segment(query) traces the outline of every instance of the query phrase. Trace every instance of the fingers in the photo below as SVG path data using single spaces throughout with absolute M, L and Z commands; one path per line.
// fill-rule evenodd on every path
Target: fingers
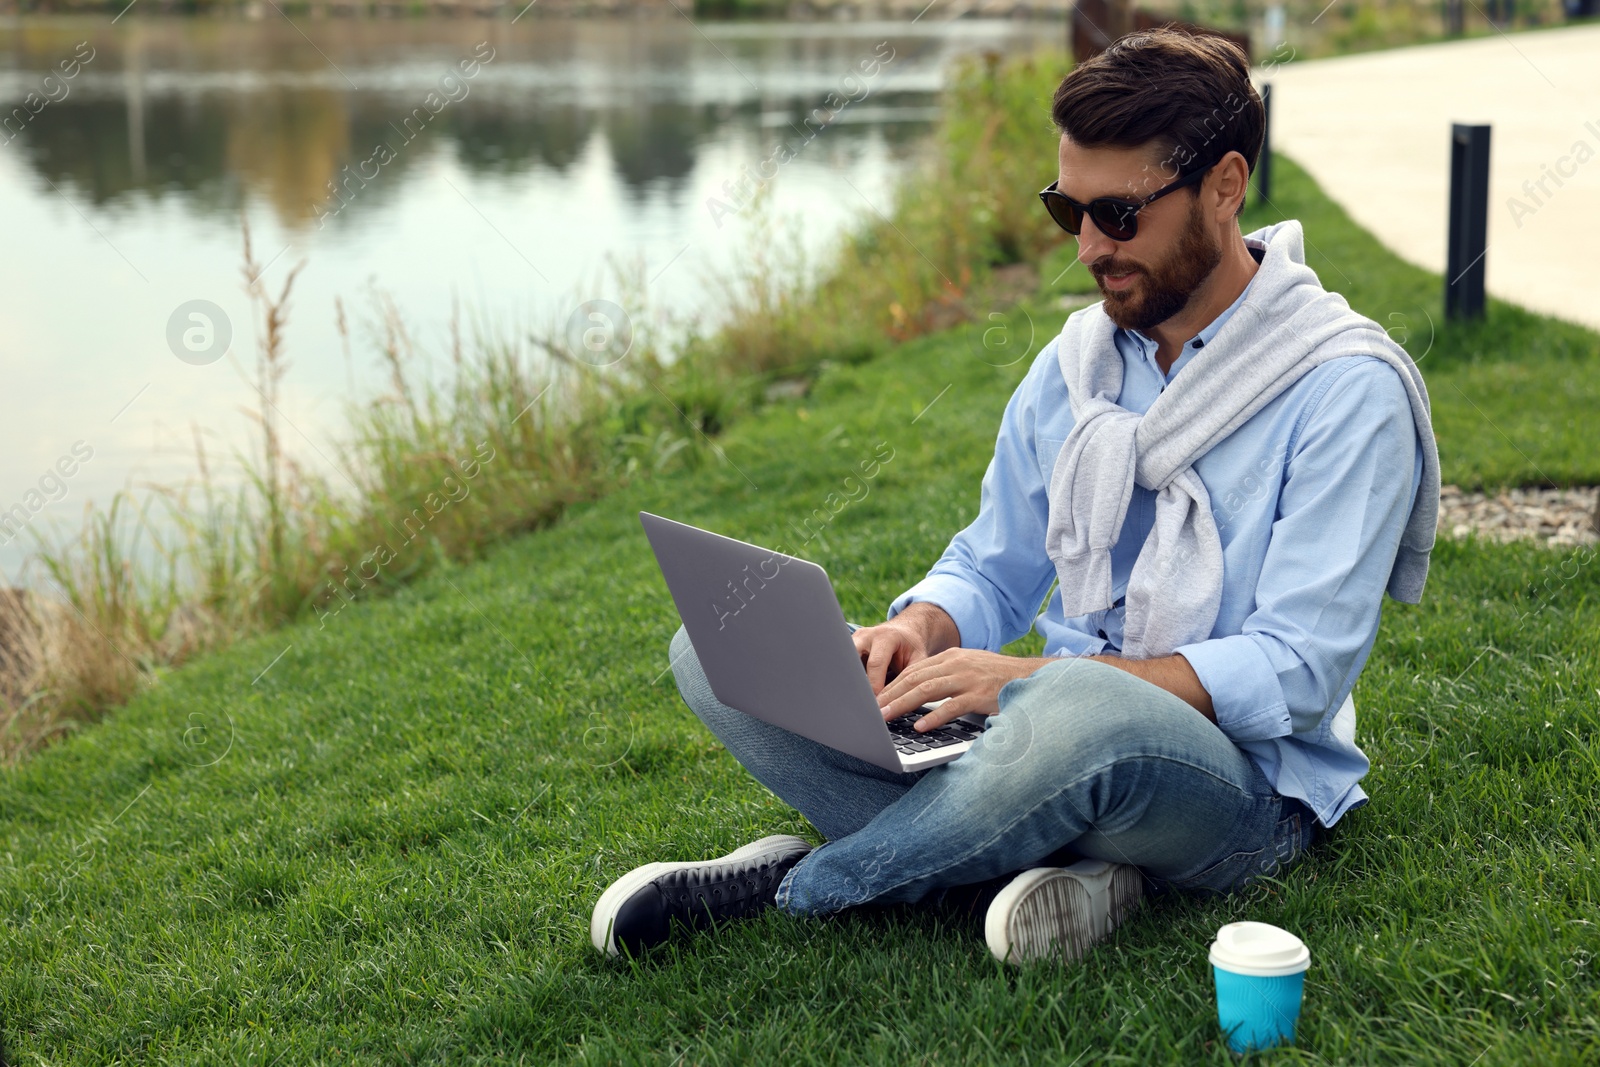
M 916 721 L 912 728 L 918 732 L 925 732 L 937 729 L 974 710 L 966 694 L 957 694 L 949 697 L 924 700 L 918 703 L 914 697 L 905 711 L 892 714 L 885 712 L 885 720 L 889 722 L 893 719 L 922 707 L 930 709 Z
M 891 670 L 902 667 L 913 654 L 913 647 L 910 638 L 902 631 L 895 627 L 879 626 L 855 631 L 853 637 L 874 693 L 880 693 L 886 684 Z
M 959 695 L 961 687 L 954 677 L 948 675 L 932 660 L 925 660 L 919 665 L 902 673 L 879 694 L 879 706 L 887 722 L 929 704 L 945 700 Z
M 950 649 L 912 664 L 878 694 L 878 704 L 887 722 L 927 705 L 931 710 L 916 722 L 919 732 L 935 729 L 969 713 L 991 715 L 998 711 L 997 695 L 999 689 L 1016 675 L 1006 657 L 981 651 Z
M 864 668 L 867 666 L 869 653 L 874 643 L 873 627 L 861 627 L 852 632 L 851 637 L 856 650 Z
M 944 700 L 927 702 L 931 705 L 931 710 L 916 722 L 914 729 L 920 732 L 937 729 L 952 722 L 974 709 L 964 695 L 957 695 Z
M 885 685 L 887 673 L 898 646 L 898 635 L 888 633 L 878 635 L 872 642 L 864 661 L 869 682 L 875 694 L 881 692 Z

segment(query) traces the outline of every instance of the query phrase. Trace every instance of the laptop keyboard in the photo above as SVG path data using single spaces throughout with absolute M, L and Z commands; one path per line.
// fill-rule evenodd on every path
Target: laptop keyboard
M 898 753 L 908 755 L 931 750 L 976 739 L 982 731 L 981 727 L 959 719 L 925 733 L 918 733 L 912 728 L 925 712 L 912 712 L 886 723 Z

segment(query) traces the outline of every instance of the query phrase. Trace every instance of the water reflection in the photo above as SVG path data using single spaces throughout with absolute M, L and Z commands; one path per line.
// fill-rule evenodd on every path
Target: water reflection
M 262 195 L 289 226 L 311 224 L 333 181 L 383 143 L 396 153 L 395 178 L 416 164 L 404 116 L 421 111 L 441 79 L 455 76 L 458 97 L 429 123 L 427 152 L 447 151 L 473 172 L 512 175 L 537 167 L 561 175 L 577 164 L 592 136 L 604 135 L 623 183 L 637 193 L 660 181 L 671 192 L 693 172 L 699 148 L 731 126 L 758 127 L 777 117 L 795 126 L 851 73 L 875 37 L 894 41 L 893 85 L 874 95 L 875 114 L 893 121 L 893 110 L 925 108 L 949 57 L 974 47 L 1015 48 L 1024 41 L 1017 24 L 971 24 L 969 34 L 927 33 L 893 23 L 831 27 L 822 35 L 812 26 L 709 27 L 704 37 L 684 23 L 634 25 L 623 23 L 531 24 L 534 32 L 519 36 L 500 23 L 446 23 L 438 37 L 418 33 L 415 26 L 332 23 L 315 27 L 336 39 L 324 61 L 284 23 L 199 25 L 174 20 L 110 35 L 105 25 L 61 20 L 46 34 L 14 34 L 0 59 L 0 98 L 20 98 L 85 41 L 93 57 L 44 121 L 35 121 L 13 145 L 42 177 L 100 207 L 136 194 L 182 193 L 197 211 L 236 213 L 246 189 Z M 474 78 L 456 76 L 455 63 L 492 55 Z M 837 140 L 862 136 L 842 124 Z M 377 199 L 358 210 L 380 210 Z
M 379 366 L 360 336 L 346 363 L 332 301 L 356 306 L 375 284 L 392 295 L 426 346 L 438 347 L 457 299 L 490 331 L 522 328 L 587 293 L 607 255 L 637 256 L 655 274 L 651 295 L 684 310 L 712 306 L 706 276 L 748 255 L 744 222 L 717 218 L 706 205 L 786 142 L 799 150 L 771 183 L 765 211 L 797 220 L 805 249 L 817 253 L 853 218 L 883 204 L 930 127 L 937 90 L 954 55 L 986 48 L 1013 52 L 1058 43 L 1063 25 L 1014 22 L 692 25 L 686 21 L 260 21 L 27 19 L 0 26 L 0 118 L 25 111 L 0 142 L 0 217 L 7 221 L 0 365 L 16 416 L 0 422 L 0 510 L 76 439 L 96 449 L 55 518 L 132 480 L 174 481 L 192 472 L 192 423 L 203 427 L 222 455 L 245 442 L 251 314 L 238 285 L 240 219 L 248 220 L 271 286 L 303 257 L 288 341 L 294 364 L 282 404 L 303 462 L 325 468 L 344 405 L 376 391 Z M 235 325 L 232 356 L 202 369 L 175 360 L 165 340 L 168 315 L 196 298 L 220 305 Z M 861 82 L 861 63 L 882 44 L 894 58 Z M 60 80 L 62 60 L 92 54 L 71 79 Z M 0 545 L 0 567 L 14 569 L 20 548 Z M 819 136 L 805 122 L 821 109 L 831 118 Z M 32 112 L 35 101 L 53 75 L 48 104 Z

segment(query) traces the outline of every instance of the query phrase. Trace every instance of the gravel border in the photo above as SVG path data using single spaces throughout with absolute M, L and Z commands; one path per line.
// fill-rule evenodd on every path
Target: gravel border
M 1442 537 L 1463 538 L 1471 534 L 1501 542 L 1534 538 L 1552 547 L 1565 547 L 1589 544 L 1600 540 L 1597 529 L 1600 518 L 1600 487 L 1580 487 L 1569 489 L 1508 489 L 1489 494 L 1481 492 L 1466 493 L 1452 484 L 1441 487 L 1438 535 Z

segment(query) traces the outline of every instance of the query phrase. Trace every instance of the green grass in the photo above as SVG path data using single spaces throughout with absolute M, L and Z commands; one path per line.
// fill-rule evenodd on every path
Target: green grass
M 772 913 L 633 965 L 600 959 L 587 942 L 587 912 L 608 881 L 642 861 L 715 855 L 762 833 L 811 831 L 804 819 L 747 776 L 676 697 L 664 650 L 678 620 L 634 514 L 645 507 L 759 542 L 801 544 L 796 528 L 882 441 L 895 451 L 863 499 L 846 507 L 799 551 L 830 569 L 849 618 L 874 621 L 972 515 L 1000 412 L 1028 361 L 997 369 L 980 359 L 979 324 L 911 342 L 873 361 L 823 372 L 811 396 L 735 424 L 719 441 L 729 463 L 640 481 L 608 499 L 577 503 L 554 528 L 498 546 L 477 566 L 444 564 L 417 584 L 193 661 L 116 714 L 0 776 L 0 1026 L 18 1062 L 444 1063 L 581 1061 L 643 1063 L 1222 1063 L 1204 949 L 1217 925 L 1247 917 L 1301 932 L 1314 952 L 1298 1048 L 1259 1057 L 1265 1063 L 1584 1064 L 1600 1056 L 1596 859 L 1600 779 L 1595 553 L 1442 542 L 1423 606 L 1387 604 L 1380 640 L 1356 690 L 1373 799 L 1284 877 L 1222 902 L 1166 901 L 1144 912 L 1076 967 L 1005 968 L 990 959 L 977 929 L 912 906 L 803 922 Z M 1518 365 L 1490 340 L 1516 336 L 1549 350 L 1526 374 L 1593 366 L 1594 340 L 1494 304 L 1490 325 L 1442 331 L 1427 361 L 1448 472 L 1515 470 L 1452 403 L 1454 382 L 1547 469 L 1590 470 L 1564 437 L 1516 439 L 1532 423 L 1492 388 Z M 1429 286 L 1353 232 L 1292 166 L 1281 165 L 1278 207 L 1307 221 L 1330 284 L 1340 263 L 1358 308 L 1426 303 Z M 1082 283 L 1081 267 L 1022 310 L 1048 335 L 1060 322 L 1053 291 Z

